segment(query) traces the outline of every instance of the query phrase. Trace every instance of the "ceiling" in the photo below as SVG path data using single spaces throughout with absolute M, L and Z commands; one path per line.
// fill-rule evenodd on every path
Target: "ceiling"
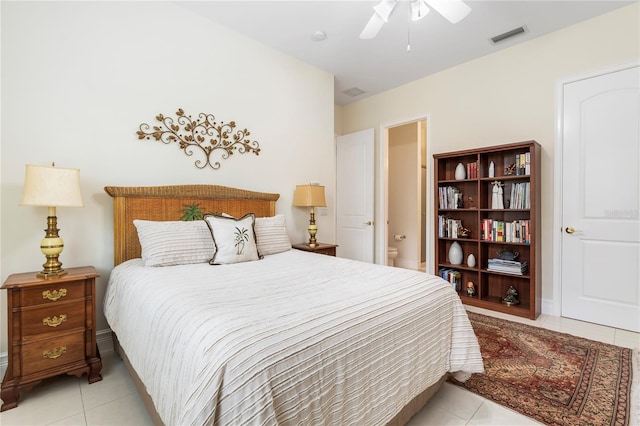
M 371 17 L 376 1 L 238 1 L 231 1 L 177 1 L 176 3 L 202 16 L 333 74 L 335 81 L 335 103 L 342 105 L 362 99 L 445 69 L 514 45 L 638 1 L 588 0 L 551 1 L 547 0 L 526 1 L 522 0 L 465 0 L 472 10 L 460 23 L 452 24 L 434 10 L 418 21 L 409 21 L 409 1 L 400 0 L 387 22 L 374 39 L 362 40 L 359 35 Z M 489 39 L 521 26 L 527 28 L 524 33 L 496 44 Z M 353 88 L 357 88 L 365 92 L 357 96 L 351 96 L 343 92 Z M 313 35 L 317 31 L 325 32 L 327 38 L 322 41 L 315 41 Z

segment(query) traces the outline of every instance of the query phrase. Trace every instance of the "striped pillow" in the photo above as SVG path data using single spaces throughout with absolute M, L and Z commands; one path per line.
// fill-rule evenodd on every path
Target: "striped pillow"
M 210 231 L 204 220 L 188 221 L 158 221 L 134 220 L 142 250 L 142 259 L 145 266 L 167 266 L 200 263 L 208 263 L 215 253 L 215 244 Z
M 288 234 L 284 215 L 278 215 L 271 217 L 258 217 L 255 221 L 255 227 L 256 241 L 259 254 L 263 256 L 283 252 L 291 249 L 291 243 Z

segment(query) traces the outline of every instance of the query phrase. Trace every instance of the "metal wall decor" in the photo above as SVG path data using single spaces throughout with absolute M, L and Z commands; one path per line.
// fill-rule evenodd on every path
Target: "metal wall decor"
M 196 160 L 194 164 L 198 168 L 202 169 L 208 166 L 215 170 L 219 169 L 221 165 L 219 161 L 213 160 L 211 154 L 217 150 L 222 150 L 221 159 L 226 159 L 236 151 L 241 154 L 252 153 L 259 155 L 260 151 L 259 143 L 248 139 L 250 133 L 246 128 L 242 130 L 235 130 L 236 126 L 235 120 L 228 123 L 215 121 L 215 116 L 211 114 L 200 113 L 195 121 L 180 108 L 176 113 L 177 119 L 166 117 L 161 113 L 154 118 L 162 124 L 151 127 L 148 123 L 142 123 L 136 133 L 139 140 L 152 138 L 165 144 L 178 143 L 180 149 L 184 151 L 186 155 L 190 156 L 199 149 L 206 156 L 206 161 Z

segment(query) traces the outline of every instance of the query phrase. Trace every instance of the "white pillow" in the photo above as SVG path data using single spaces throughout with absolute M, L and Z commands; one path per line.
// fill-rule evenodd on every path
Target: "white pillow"
M 272 217 L 259 217 L 255 219 L 255 231 L 258 253 L 263 256 L 283 252 L 291 249 L 292 247 L 286 227 L 285 215 L 280 214 Z
M 211 231 L 216 248 L 215 256 L 208 262 L 213 265 L 228 264 L 258 260 L 260 257 L 256 246 L 254 228 L 255 215 L 251 213 L 238 219 L 211 215 L 205 215 L 204 219 Z
M 142 250 L 142 260 L 146 266 L 167 266 L 198 263 L 206 263 L 215 256 L 215 244 L 208 226 L 203 220 L 189 221 L 158 221 L 134 220 Z

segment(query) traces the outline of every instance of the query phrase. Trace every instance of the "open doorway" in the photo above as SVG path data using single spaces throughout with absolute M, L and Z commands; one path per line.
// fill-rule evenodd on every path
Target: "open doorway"
M 427 240 L 426 236 L 427 224 L 426 208 L 427 204 L 427 125 L 426 118 L 386 127 L 386 188 L 386 234 L 388 258 L 386 263 L 398 267 L 426 271 L 427 249 Z

